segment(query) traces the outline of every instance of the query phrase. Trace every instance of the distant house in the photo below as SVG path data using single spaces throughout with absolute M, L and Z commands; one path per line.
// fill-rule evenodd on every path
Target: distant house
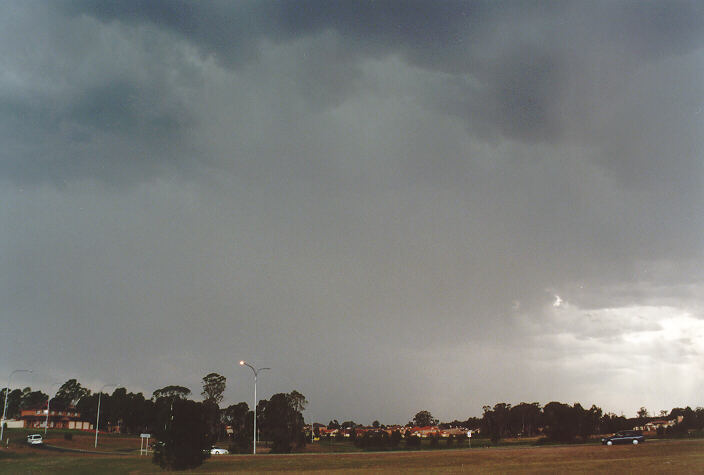
M 680 415 L 675 419 L 668 420 L 664 419 L 653 420 L 648 422 L 641 426 L 635 427 L 634 430 L 638 430 L 642 431 L 646 435 L 655 435 L 660 428 L 665 429 L 673 427 L 679 423 L 683 421 L 683 416 Z
M 67 429 L 89 430 L 93 429 L 93 425 L 89 422 L 81 420 L 81 414 L 71 407 L 67 410 L 51 410 L 48 420 L 48 428 Z M 23 427 L 30 428 L 44 428 L 47 421 L 47 409 L 36 408 L 22 410 L 19 420 L 23 422 Z
M 422 438 L 426 438 L 440 435 L 440 429 L 436 426 L 429 426 L 417 427 L 418 426 L 410 428 L 411 434 Z

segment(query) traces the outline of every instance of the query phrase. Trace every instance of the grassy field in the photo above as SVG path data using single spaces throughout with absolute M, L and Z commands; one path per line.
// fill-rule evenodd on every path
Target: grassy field
M 63 448 L 104 452 L 114 452 L 127 453 L 132 452 L 139 453 L 140 441 L 139 437 L 100 433 L 99 436 L 97 450 L 94 446 L 95 442 L 95 432 L 91 431 L 57 430 L 49 430 L 45 437 L 42 429 L 10 429 L 5 433 L 10 440 L 10 447 L 15 448 L 24 447 L 27 435 L 32 434 L 42 434 L 46 444 Z M 70 439 L 65 438 L 66 433 L 70 435 Z
M 194 472 L 199 473 L 307 472 L 370 473 L 388 472 L 403 473 L 593 473 L 704 473 L 704 440 L 653 441 L 637 446 L 614 446 L 588 445 L 533 447 L 510 447 L 409 452 L 326 454 L 221 456 L 213 457 Z M 163 473 L 146 457 L 60 453 L 25 447 L 0 450 L 0 473 Z

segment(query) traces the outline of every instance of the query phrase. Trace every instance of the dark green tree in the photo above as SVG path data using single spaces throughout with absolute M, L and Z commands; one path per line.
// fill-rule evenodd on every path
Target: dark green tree
M 198 403 L 190 400 L 174 399 L 173 404 L 173 413 L 170 418 L 165 421 L 159 421 L 155 434 L 159 442 L 154 454 L 153 462 L 165 469 L 174 470 L 192 469 L 200 466 L 209 455 L 209 450 L 212 443 L 210 432 L 207 422 L 206 406 L 202 403 Z
M 248 413 L 250 413 L 248 405 L 245 401 L 240 403 L 231 405 L 222 410 L 223 415 L 223 419 L 226 425 L 231 426 L 234 435 L 245 429 Z
M 105 416 L 105 422 L 112 426 L 119 426 L 123 432 L 133 434 L 145 432 L 149 432 L 149 428 L 153 422 L 150 412 L 155 406 L 153 402 L 145 399 L 142 393 L 134 394 L 136 393 L 127 392 L 126 388 L 122 387 L 114 390 L 112 395 L 108 398 L 105 413 L 101 405 L 101 421 Z
M 289 395 L 291 402 L 292 407 L 298 412 L 302 412 L 306 407 L 308 403 L 304 395 L 297 391 L 298 390 L 293 390 Z
M 434 426 L 438 424 L 438 420 L 434 418 L 430 412 L 426 410 L 422 410 L 415 415 L 412 421 L 414 425 L 419 427 L 430 426 Z
M 203 391 L 201 394 L 206 402 L 211 402 L 217 405 L 222 401 L 224 392 L 226 387 L 226 377 L 215 373 L 210 373 L 202 378 L 203 384 Z
M 526 436 L 534 436 L 537 432 L 538 427 L 541 415 L 541 409 L 540 404 L 536 402 L 530 403 L 521 402 L 521 403 L 510 408 L 510 426 L 512 434 L 520 434 Z
M 170 385 L 163 388 L 155 390 L 153 393 L 152 398 L 155 402 L 156 401 L 163 398 L 171 399 L 175 398 L 182 399 L 186 399 L 191 394 L 191 390 L 183 386 L 174 385 Z
M 75 379 L 69 379 L 59 388 L 52 402 L 52 406 L 56 403 L 58 407 L 67 408 L 77 404 L 81 399 L 91 394 L 90 390 L 84 387 Z
M 544 433 L 550 440 L 562 442 L 569 442 L 573 441 L 579 432 L 579 414 L 580 406 L 576 409 L 570 405 L 557 402 L 550 402 L 543 408 L 544 420 Z
M 511 408 L 510 404 L 504 403 L 496 403 L 492 409 L 489 405 L 482 408 L 484 412 L 482 420 L 482 433 L 487 434 L 492 442 L 496 444 L 501 439 L 511 434 L 510 423 L 510 415 Z
M 261 401 L 257 408 L 258 418 L 258 422 L 264 433 L 272 442 L 272 452 L 279 453 L 289 453 L 293 447 L 301 447 L 305 445 L 306 441 L 304 430 L 304 423 L 302 414 L 296 408 L 297 406 L 295 398 L 291 397 L 291 394 L 279 393 L 272 396 L 270 400 L 265 400 Z
M 613 413 L 607 413 L 602 416 L 600 420 L 600 432 L 605 433 L 614 433 L 620 430 L 628 429 L 632 427 L 630 427 L 627 419 L 623 416 L 618 416 Z
M 28 387 L 23 390 L 20 405 L 21 409 L 26 409 L 45 408 L 48 400 L 48 395 L 40 391 L 33 391 Z
M 236 414 L 232 419 L 234 424 L 239 426 L 239 430 L 235 430 L 233 437 L 233 443 L 230 448 L 232 453 L 252 453 L 253 447 L 253 424 L 254 416 L 253 411 L 248 410 L 242 415 Z M 241 403 L 235 406 L 235 407 L 243 405 L 246 407 L 246 403 Z M 235 412 L 239 412 L 238 408 Z

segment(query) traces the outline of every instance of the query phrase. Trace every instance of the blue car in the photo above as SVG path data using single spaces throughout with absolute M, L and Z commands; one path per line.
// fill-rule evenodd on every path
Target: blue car
M 628 431 L 620 431 L 609 437 L 603 438 L 601 440 L 602 444 L 610 446 L 616 444 L 629 444 L 636 445 L 645 441 L 645 439 L 640 431 L 626 430 Z

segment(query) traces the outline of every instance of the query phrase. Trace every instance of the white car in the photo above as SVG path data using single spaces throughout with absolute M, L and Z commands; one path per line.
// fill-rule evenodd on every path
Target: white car
M 221 448 L 213 447 L 212 449 L 211 447 L 210 454 L 213 455 L 220 455 L 229 454 L 229 451 L 225 449 Z
M 41 434 L 33 434 L 27 436 L 27 443 L 31 445 L 39 445 L 43 444 L 43 439 Z

